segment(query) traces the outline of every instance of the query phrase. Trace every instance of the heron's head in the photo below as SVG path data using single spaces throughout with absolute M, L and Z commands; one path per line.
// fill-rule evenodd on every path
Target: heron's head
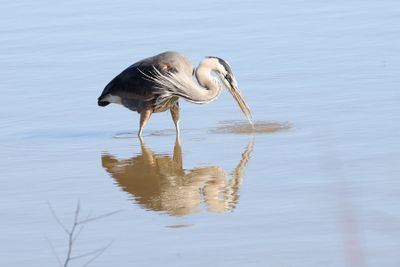
M 250 124 L 253 124 L 252 119 L 250 108 L 244 98 L 237 84 L 236 79 L 230 66 L 226 61 L 220 58 L 211 56 L 207 59 L 213 60 L 214 69 L 223 83 L 227 89 L 232 95 L 238 104 L 242 112 L 243 112 Z

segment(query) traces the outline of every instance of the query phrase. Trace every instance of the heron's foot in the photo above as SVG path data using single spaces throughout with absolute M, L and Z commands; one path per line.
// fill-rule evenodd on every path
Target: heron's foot
M 139 141 L 142 146 L 144 145 L 144 143 L 143 139 L 141 135 L 138 135 L 138 137 Z

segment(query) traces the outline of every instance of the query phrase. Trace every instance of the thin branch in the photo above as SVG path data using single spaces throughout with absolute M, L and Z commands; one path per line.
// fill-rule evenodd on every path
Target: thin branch
M 76 209 L 74 219 L 74 226 L 77 224 L 80 211 L 80 201 L 78 200 Z
M 110 243 L 103 247 L 86 253 L 76 256 L 71 257 L 71 260 L 75 260 L 77 259 L 86 257 L 91 255 L 96 254 L 106 249 L 111 246 L 111 244 L 115 241 L 111 241 Z
M 58 217 L 54 210 L 49 202 L 47 203 L 50 210 L 54 218 L 57 222 L 68 235 L 69 235 L 70 232 L 69 231 L 67 228 L 61 221 Z
M 93 217 L 80 221 L 77 222 L 78 226 L 80 224 L 83 224 L 93 221 L 104 218 L 104 217 L 108 217 L 117 213 L 121 212 L 123 210 L 119 210 L 115 211 L 101 215 Z
M 93 257 L 82 266 L 82 267 L 86 267 L 87 266 L 92 262 L 99 257 L 110 247 L 113 242 L 112 240 L 107 246 L 103 247 L 103 249 L 101 250 Z
M 77 232 L 73 238 L 73 243 L 75 243 L 75 242 L 79 237 L 82 231 L 85 227 L 85 224 L 84 224 L 80 226 Z
M 66 267 L 71 260 L 72 250 L 74 242 L 76 239 L 74 236 L 75 231 L 78 224 L 79 215 L 80 211 L 80 202 L 78 199 L 77 206 L 75 212 L 74 218 L 74 222 L 70 232 L 68 236 L 68 249 L 66 258 L 64 263 L 64 267 Z
M 67 267 L 72 260 L 74 260 L 94 255 L 93 257 L 86 262 L 83 266 L 87 266 L 102 254 L 103 254 L 106 249 L 111 246 L 112 242 L 105 246 L 99 249 L 93 250 L 93 251 L 76 256 L 72 256 L 72 250 L 74 245 L 81 233 L 85 227 L 86 223 L 101 219 L 115 214 L 123 210 L 119 210 L 101 215 L 92 217 L 90 212 L 85 219 L 81 220 L 79 218 L 81 211 L 80 201 L 78 201 L 75 211 L 72 225 L 70 229 L 67 228 L 58 217 L 51 205 L 48 203 L 49 208 L 53 216 L 57 222 L 62 228 L 68 236 L 68 250 L 63 264 L 61 260 L 59 256 L 58 256 L 52 243 L 46 238 L 51 248 L 53 253 L 57 259 L 59 266 Z
M 55 250 L 54 246 L 50 240 L 49 240 L 47 236 L 45 237 L 51 249 L 54 256 L 55 256 L 60 267 L 62 267 L 62 263 L 61 260 Z

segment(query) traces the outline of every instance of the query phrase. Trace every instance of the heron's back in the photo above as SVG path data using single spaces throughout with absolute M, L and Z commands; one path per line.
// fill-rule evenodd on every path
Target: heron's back
M 164 74 L 170 72 L 179 73 L 190 76 L 191 78 L 193 69 L 190 60 L 180 53 L 169 51 L 139 61 L 128 67 L 107 84 L 101 95 L 98 99 L 98 105 L 103 106 L 110 104 L 110 96 L 119 98 L 118 101 L 125 106 L 132 110 L 140 112 L 145 107 L 149 104 L 155 103 L 155 99 L 160 93 L 160 89 L 150 78 L 154 73 L 155 69 Z

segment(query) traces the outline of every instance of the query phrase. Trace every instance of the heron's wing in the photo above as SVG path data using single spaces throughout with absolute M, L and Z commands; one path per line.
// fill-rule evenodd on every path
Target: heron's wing
M 126 69 L 109 82 L 102 93 L 101 97 L 102 96 L 109 94 L 121 97 L 121 98 L 132 99 L 151 100 L 154 96 L 154 83 L 146 76 L 150 76 L 154 70 L 153 66 L 143 65 L 136 63 Z
M 151 100 L 158 94 L 160 89 L 151 79 L 155 73 L 155 69 L 164 74 L 171 72 L 178 72 L 183 70 L 183 65 L 187 63 L 185 58 L 176 53 L 168 52 L 142 60 L 132 65 L 123 71 L 112 80 L 105 88 L 100 98 L 108 94 L 119 96 L 123 98 L 130 99 Z

